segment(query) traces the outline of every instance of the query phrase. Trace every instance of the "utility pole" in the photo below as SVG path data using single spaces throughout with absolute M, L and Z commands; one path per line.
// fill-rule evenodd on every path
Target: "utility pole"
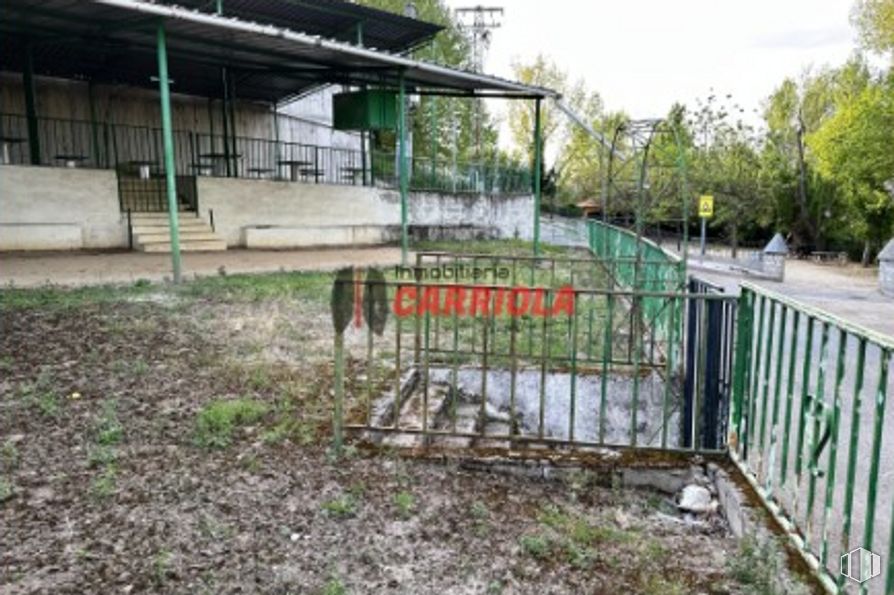
M 484 55 L 490 43 L 491 37 L 491 30 L 501 27 L 500 18 L 503 14 L 503 7 L 486 7 L 479 5 L 472 7 L 456 8 L 455 13 L 460 26 L 460 30 L 466 32 L 471 39 L 473 54 L 473 61 L 472 66 L 474 71 L 480 73 L 483 69 Z M 481 99 L 475 99 L 475 156 L 476 162 L 480 160 L 481 120 Z

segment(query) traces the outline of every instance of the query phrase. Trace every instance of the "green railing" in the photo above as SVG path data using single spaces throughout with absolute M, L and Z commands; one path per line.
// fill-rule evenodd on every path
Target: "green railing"
M 846 584 L 857 586 L 840 573 L 840 557 L 860 547 L 882 556 L 887 571 L 863 583 L 861 592 L 894 593 L 894 476 L 890 463 L 894 458 L 894 412 L 886 410 L 886 400 L 893 379 L 889 372 L 894 346 L 894 340 L 757 286 L 743 282 L 738 310 L 734 389 L 730 436 L 730 453 L 770 510 L 830 591 L 842 592 Z
M 686 285 L 686 271 L 684 261 L 675 255 L 669 253 L 647 238 L 639 238 L 631 231 L 598 221 L 591 220 L 588 229 L 590 250 L 602 261 L 610 264 L 609 277 L 616 287 L 638 291 L 682 292 Z M 671 316 L 669 309 L 670 301 L 651 297 L 644 297 L 640 307 L 649 327 L 662 329 L 667 327 L 666 317 Z M 672 317 L 679 322 L 683 320 L 679 312 L 674 312 Z

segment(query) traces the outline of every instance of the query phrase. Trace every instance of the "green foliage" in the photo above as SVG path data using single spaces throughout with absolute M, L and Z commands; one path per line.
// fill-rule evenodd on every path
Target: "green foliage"
M 321 592 L 321 595 L 345 595 L 348 591 L 338 576 L 333 575 L 325 584 Z
M 525 535 L 520 538 L 519 544 L 523 552 L 528 555 L 538 559 L 545 559 L 548 555 L 550 551 L 550 541 L 546 536 L 539 534 L 533 535 Z
M 107 464 L 92 482 L 91 487 L 91 493 L 96 497 L 102 499 L 106 498 L 114 494 L 116 490 L 117 470 L 113 464 Z
M 894 49 L 894 0 L 858 0 L 853 10 L 852 17 L 854 23 L 860 32 L 863 44 L 868 48 L 880 51 L 889 51 Z
M 13 496 L 14 492 L 13 483 L 5 477 L 0 476 L 0 503 L 1 503 L 9 499 Z
M 120 424 L 117 417 L 117 405 L 115 401 L 111 400 L 106 400 L 103 405 L 103 411 L 96 427 L 96 441 L 99 445 L 106 446 L 116 445 L 121 439 L 123 435 L 123 429 Z
M 239 426 L 253 423 L 259 420 L 268 410 L 267 405 L 259 401 L 248 399 L 235 399 L 214 401 L 204 406 L 200 411 L 197 418 L 195 440 L 198 445 L 207 448 L 227 448 L 231 443 L 234 430 Z
M 416 504 L 415 497 L 410 493 L 406 491 L 401 491 L 394 495 L 394 504 L 401 518 L 406 519 L 411 517 Z
M 729 571 L 732 577 L 744 587 L 744 592 L 748 595 L 782 595 L 777 578 L 782 574 L 784 557 L 780 552 L 776 543 L 769 539 L 760 541 L 753 537 L 747 536 L 741 540 L 737 554 L 729 558 Z
M 322 510 L 329 516 L 336 518 L 345 518 L 353 516 L 356 512 L 358 501 L 356 496 L 352 493 L 348 493 L 328 501 L 324 502 L 321 506 Z

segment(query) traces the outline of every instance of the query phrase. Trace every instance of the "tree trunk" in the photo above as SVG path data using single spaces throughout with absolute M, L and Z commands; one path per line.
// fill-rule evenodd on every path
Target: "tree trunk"
M 864 242 L 864 247 L 861 262 L 862 266 L 867 267 L 870 265 L 871 261 L 872 246 L 870 240 L 866 239 Z
M 738 217 L 732 221 L 731 230 L 731 256 L 734 261 L 737 257 L 738 247 Z

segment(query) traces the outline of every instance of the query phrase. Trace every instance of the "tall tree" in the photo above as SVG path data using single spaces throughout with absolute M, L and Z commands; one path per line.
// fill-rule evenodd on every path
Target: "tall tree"
M 875 83 L 867 86 L 856 96 L 839 104 L 834 114 L 809 140 L 817 159 L 820 172 L 838 183 L 847 196 L 854 217 L 851 224 L 853 232 L 864 239 L 863 264 L 869 264 L 873 253 L 891 234 L 894 221 L 894 200 L 891 195 L 894 172 L 894 154 L 889 146 L 894 135 L 894 91 L 890 84 Z

